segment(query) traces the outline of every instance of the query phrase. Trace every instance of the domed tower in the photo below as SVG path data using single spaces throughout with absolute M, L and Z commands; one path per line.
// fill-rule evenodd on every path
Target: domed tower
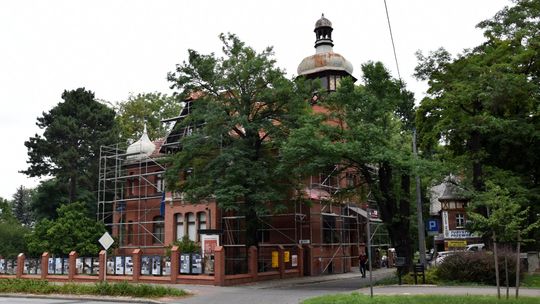
M 314 55 L 304 58 L 298 67 L 297 71 L 299 76 L 303 76 L 309 79 L 320 79 L 322 87 L 329 91 L 335 91 L 340 79 L 349 76 L 356 82 L 356 78 L 352 76 L 353 68 L 352 64 L 341 55 L 333 51 L 333 41 L 331 36 L 333 30 L 331 22 L 322 14 L 321 18 L 316 22 L 314 31 L 316 35 L 315 47 L 316 51 Z

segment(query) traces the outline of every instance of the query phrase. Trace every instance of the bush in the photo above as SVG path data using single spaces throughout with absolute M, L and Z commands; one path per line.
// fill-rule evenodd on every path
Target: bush
M 58 294 L 98 295 L 107 296 L 120 296 L 143 297 L 183 296 L 188 294 L 183 290 L 168 287 L 143 284 L 131 284 L 126 282 L 114 283 L 100 282 L 93 285 L 68 283 L 62 285 L 52 284 L 47 281 L 43 280 L 15 279 L 0 279 L 0 293 L 20 293 L 43 294 L 49 294 L 53 293 Z
M 496 285 L 496 281 L 493 252 L 479 251 L 481 252 L 458 252 L 445 258 L 437 269 L 436 274 L 439 278 L 446 281 L 467 282 L 471 282 L 492 285 Z M 499 255 L 498 259 L 500 284 L 505 286 L 505 271 L 504 262 L 506 256 L 508 263 L 508 278 L 511 286 L 515 286 L 516 264 L 515 266 L 516 254 L 508 251 L 502 251 Z
M 430 268 L 425 270 L 425 284 L 433 284 L 435 285 L 439 283 L 439 279 L 437 273 L 437 269 L 433 268 Z M 414 284 L 414 272 L 410 272 L 408 273 L 402 277 L 402 283 L 405 284 Z M 418 277 L 417 275 L 417 280 L 418 284 L 423 284 L 422 277 L 420 274 Z

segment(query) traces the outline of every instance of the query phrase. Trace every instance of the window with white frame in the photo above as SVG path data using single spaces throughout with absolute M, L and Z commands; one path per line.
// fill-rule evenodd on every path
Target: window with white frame
M 465 225 L 465 219 L 464 214 L 459 213 L 457 214 L 456 215 L 456 228 L 463 228 Z
M 187 230 L 187 234 L 190 240 L 195 241 L 196 241 L 196 224 L 195 217 L 194 213 L 186 213 Z

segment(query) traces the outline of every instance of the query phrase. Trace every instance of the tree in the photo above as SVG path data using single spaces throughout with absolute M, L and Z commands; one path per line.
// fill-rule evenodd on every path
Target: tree
M 100 248 L 98 240 L 106 230 L 104 224 L 87 217 L 87 208 L 85 204 L 79 202 L 75 202 L 60 206 L 57 210 L 58 218 L 54 220 L 45 219 L 37 223 L 32 233 L 27 236 L 28 249 L 30 254 L 39 255 L 45 251 L 59 255 L 68 255 L 73 249 L 79 254 L 85 256 L 96 256 L 99 252 Z
M 13 195 L 13 199 L 11 203 L 13 211 L 15 217 L 22 225 L 26 226 L 30 226 L 34 223 L 34 218 L 31 206 L 33 190 L 25 188 L 21 185 L 16 191 L 17 192 Z
M 486 181 L 505 172 L 509 172 L 520 180 L 521 187 L 527 190 L 526 199 L 523 203 L 532 209 L 527 216 L 529 223 L 534 223 L 536 214 L 540 213 L 540 170 L 540 119 L 539 115 L 540 91 L 540 54 L 538 46 L 540 42 L 540 22 L 537 17 L 540 13 L 540 0 L 521 0 L 512 7 L 506 7 L 489 20 L 481 22 L 478 26 L 483 29 L 486 39 L 484 43 L 453 58 L 446 50 L 440 49 L 426 57 L 419 53 L 420 63 L 416 70 L 416 77 L 429 81 L 429 94 L 420 105 L 417 118 L 421 137 L 421 143 L 424 150 L 431 150 L 442 140 L 445 144 L 443 151 L 445 160 L 456 163 L 466 178 L 464 182 L 470 184 L 475 191 L 484 191 Z M 530 237 L 538 239 L 540 231 L 531 231 Z
M 412 170 L 411 130 L 414 98 L 411 93 L 402 88 L 401 82 L 392 78 L 381 62 L 362 64 L 364 86 L 355 86 L 350 79 L 343 79 L 337 91 L 320 100 L 321 104 L 330 111 L 317 116 L 308 118 L 304 126 L 293 132 L 284 150 L 284 157 L 289 160 L 288 169 L 300 176 L 307 173 L 317 173 L 326 166 L 338 164 L 342 172 L 356 172 L 361 178 L 361 182 L 343 190 L 339 195 L 363 196 L 364 201 L 370 191 L 380 211 L 382 219 L 388 229 L 392 244 L 396 249 L 398 255 L 406 258 L 407 263 L 411 266 L 412 256 L 412 242 L 410 230 L 411 210 L 410 178 Z
M 501 242 L 509 242 L 520 243 L 522 237 L 527 235 L 531 231 L 540 227 L 540 218 L 533 223 L 527 223 L 527 215 L 530 211 L 530 208 L 523 209 L 521 200 L 526 199 L 524 195 L 524 189 L 520 189 L 516 192 L 512 192 L 503 186 L 499 185 L 492 181 L 486 181 L 486 190 L 476 194 L 472 201 L 473 205 L 471 210 L 468 214 L 471 221 L 472 229 L 492 236 L 494 248 L 494 258 L 498 295 L 500 299 L 500 285 L 498 264 L 497 244 Z M 519 271 L 520 259 L 518 250 L 516 262 L 516 298 L 517 296 L 517 289 L 519 286 Z M 486 208 L 490 211 L 488 216 L 475 212 L 480 206 Z
M 175 117 L 180 113 L 181 105 L 174 97 L 155 92 L 156 93 L 145 93 L 134 95 L 130 95 L 127 100 L 116 104 L 115 108 L 117 113 L 116 120 L 119 127 L 120 140 L 134 140 L 138 139 L 139 135 L 143 128 L 143 123 L 147 121 L 149 137 L 154 139 L 166 136 L 169 124 L 160 122 L 164 119 Z
M 43 219 L 54 219 L 58 216 L 56 212 L 57 209 L 60 205 L 69 203 L 68 186 L 56 178 L 52 178 L 50 179 L 41 181 L 39 185 L 36 188 L 32 197 L 31 207 L 33 211 L 36 221 Z
M 114 119 L 115 115 L 114 111 L 103 104 L 96 101 L 94 93 L 83 88 L 70 91 L 65 91 L 62 95 L 63 101 L 37 119 L 37 126 L 44 130 L 42 135 L 37 134 L 26 141 L 25 145 L 28 149 L 28 169 L 21 171 L 31 177 L 46 176 L 50 175 L 56 178 L 59 183 L 68 185 L 68 201 L 73 202 L 77 200 L 85 201 L 93 207 L 95 201 L 93 192 L 97 186 L 99 153 L 101 145 L 114 143 L 117 139 L 117 130 Z
M 23 236 L 28 232 L 28 228 L 21 226 L 13 215 L 9 201 L 6 200 L 0 197 L 0 256 L 7 258 L 15 258 L 20 253 L 26 251 L 26 244 Z
M 188 62 L 178 65 L 175 73 L 169 73 L 169 80 L 173 82 L 173 87 L 181 90 L 180 97 L 185 97 L 192 93 L 198 93 L 202 96 L 194 101 L 192 113 L 182 121 L 183 125 L 195 124 L 200 126 L 192 134 L 181 139 L 181 150 L 171 158 L 171 162 L 166 174 L 167 184 L 170 189 L 185 192 L 189 201 L 196 202 L 207 199 L 215 199 L 219 206 L 226 211 L 235 211 L 246 218 L 246 245 L 257 245 L 258 216 L 280 211 L 286 208 L 292 183 L 288 182 L 290 176 L 276 171 L 280 161 L 278 150 L 290 130 L 297 122 L 297 118 L 307 107 L 307 100 L 311 97 L 310 88 L 286 78 L 283 71 L 276 67 L 271 47 L 258 53 L 233 34 L 223 35 L 219 36 L 223 44 L 224 57 L 217 57 L 213 54 L 204 55 L 190 49 Z M 189 168 L 193 173 L 186 179 L 179 179 L 180 173 Z

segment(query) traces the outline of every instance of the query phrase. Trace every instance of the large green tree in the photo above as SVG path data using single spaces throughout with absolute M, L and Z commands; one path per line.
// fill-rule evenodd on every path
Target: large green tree
M 32 177 L 51 176 L 55 177 L 58 182 L 67 185 L 68 201 L 73 202 L 79 200 L 87 202 L 90 206 L 94 207 L 95 197 L 94 193 L 97 183 L 100 145 L 113 143 L 117 141 L 117 128 L 115 124 L 115 111 L 96 100 L 93 92 L 80 88 L 72 91 L 65 91 L 62 95 L 62 101 L 48 112 L 37 118 L 37 126 L 43 130 L 43 134 L 31 137 L 25 144 L 28 149 L 28 168 L 22 172 Z
M 486 41 L 473 49 L 465 51 L 454 59 L 445 49 L 439 49 L 428 56 L 418 55 L 420 62 L 416 70 L 416 77 L 429 81 L 428 95 L 422 102 L 419 108 L 417 119 L 421 133 L 421 143 L 424 151 L 429 151 L 444 141 L 444 159 L 456 163 L 466 178 L 464 184 L 469 184 L 474 191 L 485 191 L 485 181 L 507 175 L 520 179 L 520 187 L 527 190 L 527 199 L 522 203 L 531 207 L 531 211 L 528 216 L 531 223 L 540 212 L 540 119 L 539 115 L 540 93 L 540 21 L 537 17 L 540 13 L 540 0 L 522 0 L 496 14 L 494 18 L 481 22 L 478 26 L 484 30 Z
M 144 121 L 148 126 L 148 133 L 150 138 L 155 139 L 165 137 L 170 123 L 162 123 L 161 120 L 174 117 L 180 114 L 181 105 L 175 97 L 155 92 L 156 93 L 142 93 L 135 95 L 130 95 L 127 100 L 117 103 L 115 107 L 117 114 L 116 118 L 119 128 L 120 140 L 137 140 L 142 132 Z
M 96 256 L 99 252 L 100 248 L 98 240 L 106 230 L 104 224 L 93 219 L 87 218 L 87 208 L 85 204 L 79 202 L 76 202 L 60 206 L 57 210 L 58 218 L 54 220 L 45 219 L 37 223 L 33 232 L 27 235 L 26 239 L 28 243 L 28 251 L 30 255 L 39 255 L 45 251 L 53 254 L 66 255 L 75 250 L 79 255 L 86 256 Z
M 258 216 L 284 210 L 292 185 L 289 181 L 290 176 L 276 171 L 280 161 L 278 150 L 291 128 L 297 124 L 297 117 L 306 110 L 311 93 L 309 88 L 286 78 L 283 71 L 275 66 L 272 49 L 268 48 L 259 53 L 247 46 L 234 35 L 221 35 L 224 56 L 204 55 L 190 49 L 188 61 L 177 66 L 176 72 L 169 75 L 175 89 L 179 89 L 181 98 L 193 93 L 199 93 L 201 97 L 193 101 L 193 112 L 183 120 L 182 125 L 199 125 L 192 135 L 182 138 L 180 151 L 172 157 L 170 166 L 167 172 L 167 184 L 170 189 L 184 191 L 191 202 L 198 202 L 202 199 L 214 198 L 222 209 L 235 211 L 246 218 L 246 245 L 257 245 Z M 179 179 L 180 173 L 189 168 L 194 172 L 185 179 Z
M 364 85 L 355 86 L 350 79 L 344 79 L 336 92 L 330 94 L 319 101 L 329 112 L 308 117 L 304 126 L 294 131 L 284 150 L 284 156 L 289 162 L 289 169 L 298 176 L 320 172 L 329 165 L 337 164 L 341 172 L 355 173 L 359 176 L 358 183 L 337 193 L 342 196 L 350 195 L 366 202 L 368 193 L 376 202 L 376 206 L 380 211 L 381 217 L 388 229 L 392 244 L 396 249 L 398 256 L 405 257 L 410 266 L 412 258 L 411 220 L 411 181 L 412 167 L 411 132 L 414 100 L 412 93 L 402 88 L 402 83 L 392 77 L 381 62 L 362 64 Z

